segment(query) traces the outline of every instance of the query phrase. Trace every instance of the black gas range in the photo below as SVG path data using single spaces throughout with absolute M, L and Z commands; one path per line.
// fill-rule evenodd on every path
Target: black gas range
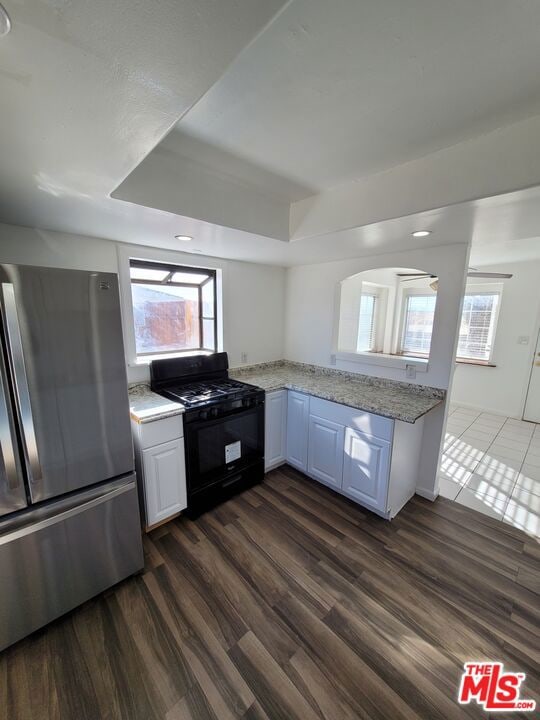
M 170 399 L 183 404 L 185 408 L 184 421 L 188 507 L 187 512 L 192 518 L 239 491 L 261 481 L 264 475 L 264 406 L 265 392 L 260 388 L 229 378 L 227 352 L 151 361 L 151 389 Z

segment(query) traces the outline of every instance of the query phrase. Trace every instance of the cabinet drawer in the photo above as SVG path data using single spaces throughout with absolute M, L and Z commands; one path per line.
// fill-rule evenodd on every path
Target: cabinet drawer
M 354 429 L 362 433 L 366 433 L 370 435 L 384 440 L 391 441 L 393 434 L 394 421 L 375 414 L 352 408 L 344 405 L 313 397 L 311 397 L 310 404 L 310 413 L 317 416 Z
M 141 449 L 144 449 L 180 438 L 184 436 L 182 415 L 176 415 L 169 418 L 166 418 L 146 423 L 140 423 L 138 428 L 139 434 L 139 441 Z

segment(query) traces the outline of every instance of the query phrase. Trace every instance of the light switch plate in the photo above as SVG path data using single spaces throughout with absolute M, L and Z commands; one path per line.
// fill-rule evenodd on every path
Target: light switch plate
M 521 345 L 528 345 L 529 343 L 529 336 L 519 336 L 517 342 Z

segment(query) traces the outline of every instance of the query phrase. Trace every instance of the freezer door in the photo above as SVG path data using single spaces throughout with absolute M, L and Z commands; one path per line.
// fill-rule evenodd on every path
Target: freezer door
M 14 518 L 0 523 L 0 618 L 0 651 L 25 636 L 144 567 L 135 475 L 131 475 L 100 487 L 99 491 L 91 489 L 27 511 Z
M 115 274 L 5 265 L 0 268 L 0 296 L 10 371 L 23 443 L 23 451 L 32 503 L 39 502 L 131 471 L 134 466 L 117 279 Z
M 0 337 L 0 517 L 25 507 L 27 503 L 25 487 L 21 469 L 13 416 L 10 400 L 6 369 L 2 360 L 3 356 Z

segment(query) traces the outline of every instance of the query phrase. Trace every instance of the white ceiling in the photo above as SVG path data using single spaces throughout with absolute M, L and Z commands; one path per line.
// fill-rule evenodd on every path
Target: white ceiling
M 114 232 L 114 217 L 121 213 L 108 198 L 110 193 L 211 86 L 245 46 L 252 42 L 281 8 L 286 0 L 165 0 L 150 3 L 114 0 L 3 0 L 12 20 L 12 31 L 0 40 L 0 97 L 2 102 L 0 144 L 0 218 L 8 222 L 97 234 L 103 224 Z
M 176 162 L 186 164 L 192 169 L 195 163 L 212 169 L 214 173 L 235 178 L 244 184 L 263 192 L 269 196 L 289 203 L 311 196 L 317 192 L 317 188 L 307 182 L 298 182 L 287 178 L 268 169 L 264 166 L 245 159 L 241 154 L 223 149 L 223 145 L 214 145 L 208 141 L 199 139 L 195 136 L 183 132 L 175 131 L 168 134 L 156 148 L 153 153 L 163 151 L 175 156 Z
M 4 0 L 14 24 L 11 33 L 0 41 L 0 95 L 2 102 L 0 145 L 0 221 L 159 247 L 199 251 L 205 254 L 282 265 L 312 263 L 430 245 L 471 241 L 480 261 L 495 246 L 500 258 L 519 245 L 528 260 L 540 245 L 540 194 L 533 189 L 494 199 L 462 204 L 290 243 L 191 217 L 180 209 L 170 212 L 112 198 L 111 193 L 145 158 L 173 145 L 179 156 L 232 177 L 284 206 L 321 189 L 391 166 L 540 111 L 540 45 L 537 41 L 540 4 L 529 0 L 508 3 L 501 0 L 381 0 L 377 2 L 305 0 L 171 0 L 150 4 L 121 0 Z M 433 228 L 433 235 L 423 241 L 410 237 L 421 226 Z M 195 236 L 189 247 L 174 240 L 175 233 Z
M 365 2 L 346 0 L 293 0 L 258 39 L 241 54 L 208 93 L 175 126 L 179 133 L 199 139 L 307 188 L 324 189 L 386 169 L 540 112 L 540 4 L 535 0 L 512 2 L 505 0 L 381 0 Z
M 471 248 L 470 265 L 478 268 L 500 266 L 504 272 L 504 267 L 514 263 L 535 262 L 540 261 L 540 237 L 535 237 L 518 240 L 507 240 L 486 245 L 477 245 L 473 243 Z

